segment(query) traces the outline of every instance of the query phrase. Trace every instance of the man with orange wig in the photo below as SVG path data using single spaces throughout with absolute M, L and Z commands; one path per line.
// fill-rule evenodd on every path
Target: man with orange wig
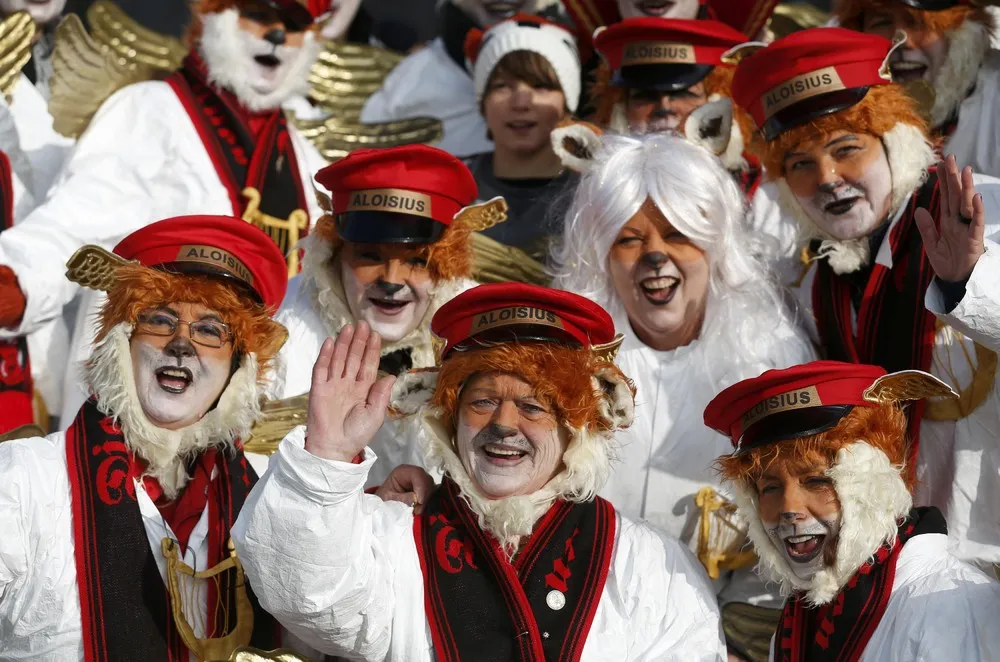
M 891 39 L 900 31 L 905 31 L 905 43 L 890 56 L 888 64 L 894 81 L 903 85 L 920 101 L 922 114 L 928 119 L 935 144 L 946 154 L 954 154 L 960 167 L 971 166 L 977 172 L 1000 177 L 1000 121 L 997 114 L 1000 101 L 1000 53 L 991 48 L 991 39 L 997 30 L 996 15 L 984 6 L 995 2 L 970 2 L 966 0 L 840 0 L 835 7 L 835 16 L 841 26 Z
M 957 556 L 965 560 L 1000 563 L 1000 521 L 992 514 L 1000 496 L 1000 473 L 993 449 L 1000 404 L 995 352 L 1000 348 L 1000 247 L 989 238 L 1000 232 L 1000 181 L 959 168 L 952 156 L 938 167 L 922 121 L 902 87 L 890 84 L 891 41 L 841 28 L 818 28 L 791 34 L 740 60 L 734 79 L 734 98 L 758 126 L 757 145 L 768 173 L 777 180 L 784 213 L 798 222 L 803 240 L 810 242 L 809 265 L 798 293 L 814 321 L 826 358 L 878 365 L 890 371 L 917 369 L 944 379 L 962 395 L 957 402 L 922 401 L 909 409 L 910 469 L 917 475 L 915 503 L 937 506 L 945 516 Z
M 731 481 L 740 513 L 750 524 L 749 531 L 766 577 L 778 582 L 788 597 L 772 645 L 771 659 L 786 662 L 953 660 L 973 662 L 996 659 L 1000 636 L 992 617 L 1000 607 L 1000 584 L 954 556 L 950 550 L 943 516 L 935 507 L 913 508 L 908 482 L 907 420 L 903 408 L 907 401 L 957 395 L 944 383 L 927 373 L 912 370 L 889 374 L 877 366 L 820 361 L 781 370 L 771 370 L 723 390 L 705 409 L 705 424 L 732 439 L 735 452 L 718 460 L 724 477 Z
M 522 284 L 481 285 L 456 297 L 437 312 L 431 326 L 443 342 L 438 367 L 401 376 L 377 378 L 380 338 L 363 322 L 326 341 L 314 368 L 307 425 L 288 434 L 233 530 L 235 543 L 252 584 L 269 588 L 261 604 L 295 634 L 323 652 L 359 660 L 656 660 L 711 661 L 726 657 L 713 595 L 698 564 L 679 542 L 618 514 L 609 503 L 595 496 L 610 471 L 616 429 L 631 424 L 635 397 L 630 382 L 613 363 L 614 329 L 610 316 L 594 302 L 570 293 Z M 396 409 L 421 412 L 428 434 L 428 457 L 444 469 L 445 479 L 419 512 L 399 502 L 378 502 L 361 491 L 375 455 L 366 448 L 382 421 L 393 390 Z
M 278 356 L 269 395 L 284 399 L 308 393 L 312 368 L 324 340 L 339 333 L 343 327 L 364 320 L 383 339 L 379 370 L 395 376 L 409 369 L 432 367 L 435 355 L 430 319 L 443 304 L 475 284 L 469 277 L 472 261 L 471 233 L 505 220 L 505 204 L 501 198 L 470 207 L 478 192 L 474 178 L 462 161 L 442 150 L 422 145 L 358 150 L 316 174 L 316 181 L 329 191 L 329 213 L 320 219 L 315 232 L 306 239 L 302 273 L 290 282 L 289 292 L 276 318 L 289 330 L 289 341 Z M 422 464 L 422 446 L 413 437 L 420 425 L 388 422 L 373 444 L 381 460 L 368 478 L 378 485 L 397 464 Z
M 129 235 L 111 252 L 87 245 L 70 260 L 68 276 L 81 285 L 106 290 L 109 297 L 101 312 L 95 349 L 85 369 L 91 395 L 64 433 L 0 443 L 0 659 L 133 660 L 227 659 L 237 646 L 277 647 L 278 626 L 259 606 L 229 548 L 229 530 L 257 478 L 240 447 L 259 415 L 259 383 L 287 334 L 271 317 L 286 290 L 287 268 L 283 255 L 265 233 L 234 217 L 188 216 L 158 221 Z M 215 569 L 214 578 L 193 580 L 187 572 Z

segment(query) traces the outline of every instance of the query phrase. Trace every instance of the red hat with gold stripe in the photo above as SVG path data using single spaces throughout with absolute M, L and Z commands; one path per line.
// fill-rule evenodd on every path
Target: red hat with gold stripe
M 732 48 L 747 41 L 747 37 L 727 24 L 712 20 L 665 19 L 650 17 L 627 18 L 594 33 L 594 46 L 607 61 L 612 73 L 611 85 L 621 87 L 675 91 L 688 88 L 704 79 L 715 66 L 723 65 L 723 55 Z
M 894 44 L 883 37 L 840 28 L 824 27 L 795 32 L 742 59 L 737 66 L 732 85 L 733 98 L 744 110 L 748 111 L 766 139 L 770 140 L 788 129 L 808 122 L 820 116 L 836 112 L 854 105 L 862 100 L 870 87 L 892 83 L 886 62 Z
M 467 290 L 441 307 L 433 317 L 431 327 L 434 334 L 446 342 L 441 358 L 456 350 L 465 350 L 494 346 L 499 343 L 512 342 L 551 342 L 583 347 L 590 347 L 611 342 L 615 336 L 613 320 L 603 308 L 590 300 L 570 292 L 521 283 L 498 283 L 483 285 Z
M 165 219 L 146 226 L 125 237 L 114 249 L 114 253 L 128 261 L 137 261 L 144 266 L 174 273 L 198 273 L 219 277 L 237 285 L 270 310 L 275 310 L 280 306 L 287 287 L 288 266 L 279 248 L 265 232 L 241 219 L 227 216 L 192 215 Z
M 474 177 L 462 161 L 445 151 L 425 145 L 408 145 L 383 149 L 360 149 L 319 171 L 314 179 L 331 192 L 337 230 L 342 239 L 355 243 L 394 243 L 423 244 L 436 242 L 459 211 L 473 202 L 478 193 Z

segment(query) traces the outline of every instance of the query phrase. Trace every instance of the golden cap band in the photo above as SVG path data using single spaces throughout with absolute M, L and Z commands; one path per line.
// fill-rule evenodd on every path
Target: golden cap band
M 253 287 L 254 285 L 254 278 L 252 273 L 241 260 L 231 253 L 217 247 L 204 245 L 183 245 L 179 251 L 175 262 L 194 262 L 209 265 L 219 270 L 229 274 Z
M 426 194 L 394 188 L 360 190 L 351 192 L 345 212 L 356 211 L 381 211 L 414 215 L 428 218 L 432 218 L 431 209 L 431 197 Z
M 686 64 L 696 64 L 694 45 L 688 44 L 661 42 L 635 42 L 627 45 L 624 50 L 621 62 L 621 67 L 645 64 L 667 64 L 671 63 Z
M 825 93 L 847 89 L 834 67 L 831 66 L 799 75 L 767 91 L 761 98 L 761 102 L 765 118 L 769 119 L 772 115 L 793 104 L 805 99 Z
M 490 311 L 477 315 L 473 319 L 470 333 L 473 335 L 503 326 L 518 324 L 529 324 L 546 326 L 561 329 L 565 329 L 562 318 L 552 312 L 541 308 L 526 306 L 513 306 Z
M 746 429 L 755 423 L 771 415 L 786 411 L 821 406 L 823 405 L 817 388 L 814 386 L 806 388 L 798 389 L 770 397 L 760 402 L 743 414 L 742 419 L 742 431 Z

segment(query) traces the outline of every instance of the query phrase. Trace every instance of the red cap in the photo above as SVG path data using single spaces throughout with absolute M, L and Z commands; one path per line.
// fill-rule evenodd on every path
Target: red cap
M 747 41 L 747 37 L 726 24 L 713 20 L 666 19 L 651 17 L 635 17 L 597 30 L 594 35 L 594 47 L 605 59 L 613 72 L 612 86 L 668 90 L 684 89 L 699 82 L 715 67 L 723 64 L 722 56 L 732 48 Z
M 442 358 L 458 346 L 473 346 L 485 340 L 490 343 L 536 341 L 561 343 L 586 347 L 608 343 L 615 338 L 614 325 L 610 316 L 601 306 L 581 296 L 565 291 L 521 283 L 493 283 L 479 286 L 466 291 L 442 306 L 433 317 L 431 327 L 434 334 L 446 342 Z
M 733 100 L 748 111 L 768 141 L 789 128 L 812 120 L 819 116 L 839 111 L 858 103 L 872 86 L 891 84 L 891 76 L 885 62 L 894 44 L 885 38 L 841 28 L 823 27 L 795 32 L 742 59 L 737 66 L 732 87 Z
M 718 394 L 705 409 L 704 421 L 707 426 L 731 438 L 737 453 L 773 442 L 809 436 L 831 428 L 855 406 L 876 406 L 879 402 L 866 397 L 866 392 L 876 380 L 887 374 L 883 368 L 871 365 L 845 363 L 836 361 L 816 361 L 784 369 L 766 371 L 758 377 L 741 381 Z
M 228 216 L 192 215 L 162 220 L 143 227 L 124 238 L 114 249 L 114 253 L 127 260 L 136 260 L 144 266 L 179 273 L 204 273 L 232 280 L 239 284 L 270 310 L 275 310 L 280 306 L 286 290 L 288 278 L 288 266 L 279 248 L 265 232 L 238 218 Z
M 418 144 L 381 149 L 360 149 L 319 171 L 314 178 L 332 193 L 333 210 L 337 217 L 337 229 L 343 239 L 356 243 L 430 243 L 437 239 L 459 211 L 474 201 L 478 193 L 474 177 L 462 161 L 447 152 L 433 147 Z

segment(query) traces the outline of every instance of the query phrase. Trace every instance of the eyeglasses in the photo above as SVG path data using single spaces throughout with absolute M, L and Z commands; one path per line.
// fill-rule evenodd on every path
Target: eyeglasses
M 232 332 L 228 326 L 220 322 L 212 320 L 202 320 L 190 322 L 178 319 L 175 315 L 163 310 L 144 310 L 137 315 L 136 331 L 141 333 L 158 336 L 168 337 L 176 334 L 179 326 L 184 325 L 188 326 L 190 340 L 195 343 L 210 348 L 220 348 L 232 339 Z

